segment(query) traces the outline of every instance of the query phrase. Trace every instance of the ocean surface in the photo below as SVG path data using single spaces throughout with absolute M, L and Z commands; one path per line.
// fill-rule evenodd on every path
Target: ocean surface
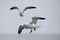
M 60 40 L 60 34 L 19 34 L 21 35 L 15 34 L 0 34 L 0 40 Z

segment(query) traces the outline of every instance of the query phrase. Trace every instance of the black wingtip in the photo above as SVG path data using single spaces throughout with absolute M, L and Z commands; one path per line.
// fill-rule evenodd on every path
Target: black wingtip
M 33 7 L 29 7 L 32 8 L 37 8 L 35 7 L 31 6 Z
M 38 18 L 38 19 L 43 20 L 45 20 L 47 18 L 39 17 Z
M 13 10 L 13 8 L 10 8 L 10 10 Z
M 18 34 L 22 34 L 21 33 L 24 28 L 20 25 L 18 30 Z
M 15 6 L 13 7 L 11 7 L 10 10 L 17 9 L 19 9 Z
M 26 6 L 25 10 L 28 9 L 35 9 L 37 7 L 31 6 L 27 7 Z
M 45 20 L 47 18 L 40 18 L 41 20 Z
M 18 34 L 20 34 L 20 31 L 18 31 Z
M 16 9 L 13 7 L 11 8 L 9 9 L 11 10 Z
M 18 30 L 18 34 L 19 34 L 23 31 L 22 30 L 23 29 Z

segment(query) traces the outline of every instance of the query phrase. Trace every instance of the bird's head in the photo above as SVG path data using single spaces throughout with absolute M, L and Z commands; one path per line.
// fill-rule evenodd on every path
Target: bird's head
M 20 11 L 20 16 L 23 17 L 23 15 Z
M 20 27 L 23 27 L 23 25 L 20 25 Z
M 24 29 L 23 25 L 20 25 L 20 28 Z

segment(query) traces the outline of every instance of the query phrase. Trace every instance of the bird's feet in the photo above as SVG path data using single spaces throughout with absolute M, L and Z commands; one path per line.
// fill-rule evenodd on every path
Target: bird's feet
M 35 28 L 34 31 L 36 30 Z
M 32 28 L 30 32 L 31 34 L 32 30 Z

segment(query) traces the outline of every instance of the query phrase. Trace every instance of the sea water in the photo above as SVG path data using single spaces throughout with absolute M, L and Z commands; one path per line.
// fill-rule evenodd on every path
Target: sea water
M 0 40 L 60 40 L 60 34 L 19 34 L 21 35 L 15 34 L 0 34 Z

